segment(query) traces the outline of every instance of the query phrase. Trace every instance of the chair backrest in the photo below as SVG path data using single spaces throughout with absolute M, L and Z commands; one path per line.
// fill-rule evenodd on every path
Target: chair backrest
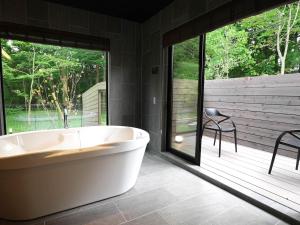
M 210 117 L 219 116 L 221 116 L 221 113 L 215 108 L 205 108 L 205 114 Z

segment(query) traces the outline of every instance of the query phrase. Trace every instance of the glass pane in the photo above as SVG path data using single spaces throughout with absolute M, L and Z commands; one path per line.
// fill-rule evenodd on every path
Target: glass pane
M 68 121 L 68 127 L 77 127 L 95 125 L 106 125 L 106 70 L 106 61 L 105 52 L 74 48 L 40 44 L 21 41 L 1 39 L 4 88 L 4 93 L 5 111 L 7 132 L 11 133 L 36 130 L 60 128 L 64 127 L 64 112 L 67 113 Z
M 206 64 L 204 88 L 204 111 L 208 113 L 203 119 L 203 123 L 208 121 L 202 140 L 201 160 L 205 161 L 220 154 L 231 157 L 231 166 L 235 163 L 239 163 L 243 153 L 257 155 L 259 151 L 272 152 L 278 137 L 282 131 L 299 129 L 300 112 L 297 108 L 299 104 L 300 82 L 299 72 L 300 68 L 300 38 L 299 34 L 300 20 L 299 4 L 295 2 L 289 5 L 276 8 L 217 29 L 206 34 Z M 279 152 L 288 157 L 293 156 L 287 147 L 283 146 Z M 225 120 L 224 116 L 212 112 L 216 110 L 230 119 Z M 294 17 L 294 26 L 290 26 L 289 21 Z M 219 127 L 214 125 L 211 118 L 218 122 Z M 266 158 L 271 159 L 271 154 L 267 153 Z M 220 135 L 219 129 L 223 130 Z
M 173 50 L 173 86 L 172 119 L 172 124 L 171 147 L 176 150 L 183 152 L 191 156 L 195 156 L 197 117 L 198 86 L 199 62 L 199 37 L 197 37 L 178 44 L 174 45 Z

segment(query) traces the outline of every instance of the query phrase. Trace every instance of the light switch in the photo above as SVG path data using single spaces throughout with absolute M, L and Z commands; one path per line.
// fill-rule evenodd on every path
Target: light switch
M 155 106 L 156 102 L 156 97 L 153 97 L 153 103 Z

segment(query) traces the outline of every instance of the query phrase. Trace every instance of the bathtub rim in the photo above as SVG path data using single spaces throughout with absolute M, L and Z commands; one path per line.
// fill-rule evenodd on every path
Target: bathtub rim
M 106 128 L 104 127 L 117 128 L 130 128 L 136 130 L 140 130 L 140 131 L 148 133 L 148 132 L 140 128 L 133 127 L 127 126 L 108 125 L 107 125 L 91 125 L 93 126 L 77 127 L 62 128 L 48 129 L 44 129 L 31 131 L 27 131 L 15 133 L 10 134 L 0 135 L 0 140 L 3 139 L 5 139 L 7 137 L 13 137 L 17 136 L 21 134 L 26 134 L 43 133 L 52 132 L 66 130 L 66 131 L 70 131 L 74 130 L 90 128 L 97 127 L 101 127 Z
M 62 162 L 77 160 L 103 156 L 112 154 L 116 154 L 129 151 L 133 151 L 145 146 L 149 143 L 150 139 L 149 133 L 147 131 L 137 128 L 125 126 L 108 126 L 114 128 L 130 128 L 137 131 L 141 132 L 143 135 L 139 138 L 120 141 L 106 142 L 106 143 L 89 147 L 78 148 L 62 149 L 54 149 L 43 151 L 38 151 L 4 157 L 0 157 L 0 171 L 11 170 L 23 169 L 30 168 L 58 163 L 64 163 Z M 38 133 L 41 131 L 30 131 L 28 132 L 23 132 L 9 135 L 12 136 L 16 136 L 21 134 L 34 133 Z M 66 129 L 53 129 L 49 130 L 42 130 L 43 133 L 47 132 L 64 130 Z M 0 136 L 0 140 L 4 137 L 5 139 L 8 135 L 4 136 Z M 69 128 L 76 130 L 81 128 Z M 99 127 L 99 126 L 88 126 L 91 127 Z M 105 128 L 107 126 L 100 126 Z M 88 128 L 87 126 L 82 128 Z

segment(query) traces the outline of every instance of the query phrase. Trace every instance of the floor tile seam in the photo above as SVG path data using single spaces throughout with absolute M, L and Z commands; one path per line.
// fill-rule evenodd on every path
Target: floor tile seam
M 130 222 L 143 217 L 151 214 L 154 213 L 158 212 L 174 205 L 179 203 L 193 198 L 201 195 L 202 194 L 197 194 L 195 195 L 188 197 L 190 198 L 182 199 L 178 200 L 172 203 L 165 206 L 151 211 L 137 217 L 127 221 L 128 222 Z M 122 224 L 126 223 L 125 221 L 124 223 L 120 223 Z
M 125 216 L 124 214 L 119 208 L 116 203 L 113 203 L 117 210 L 120 214 L 124 220 L 125 221 L 120 223 L 122 224 L 123 223 L 129 222 L 128 221 Z

